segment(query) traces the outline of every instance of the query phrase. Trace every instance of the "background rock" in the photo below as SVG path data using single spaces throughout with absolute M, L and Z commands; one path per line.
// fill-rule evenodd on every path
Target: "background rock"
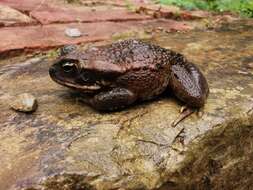
M 36 22 L 35 20 L 20 12 L 7 6 L 1 5 L 0 3 L 0 27 L 3 26 L 15 26 L 26 25 L 35 24 Z

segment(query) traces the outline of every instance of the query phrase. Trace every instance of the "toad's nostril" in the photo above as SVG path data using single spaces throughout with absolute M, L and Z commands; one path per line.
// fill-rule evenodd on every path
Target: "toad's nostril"
M 56 68 L 52 66 L 51 68 L 50 66 L 49 72 L 50 76 L 54 75 L 56 72 Z

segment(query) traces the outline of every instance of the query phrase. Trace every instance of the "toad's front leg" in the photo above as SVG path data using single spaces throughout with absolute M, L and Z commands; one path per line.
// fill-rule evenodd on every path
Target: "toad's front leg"
M 137 99 L 134 93 L 124 88 L 115 88 L 109 91 L 101 92 L 89 100 L 89 104 L 93 107 L 98 110 L 105 111 L 110 111 L 114 110 L 121 109 L 131 104 Z

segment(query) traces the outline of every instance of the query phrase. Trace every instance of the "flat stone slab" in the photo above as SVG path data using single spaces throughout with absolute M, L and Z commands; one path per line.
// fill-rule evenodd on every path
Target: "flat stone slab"
M 107 7 L 101 10 L 101 8 L 97 7 L 89 8 L 91 7 L 80 6 L 69 4 L 62 2 L 53 1 L 53 2 L 47 0 L 42 1 L 20 0 L 22 1 L 10 0 L 2 0 L 0 4 L 6 5 L 21 11 L 26 12 L 42 24 L 62 23 L 81 22 L 90 22 L 113 21 L 122 21 L 137 20 L 141 20 L 152 19 L 152 17 L 147 15 L 142 15 L 129 11 L 130 10 L 120 8 L 114 9 Z
M 131 12 L 128 11 L 124 9 L 114 10 L 95 10 L 87 9 L 65 8 L 44 8 L 46 9 L 42 9 L 31 11 L 31 16 L 32 16 L 41 23 L 44 24 L 61 23 L 82 22 L 93 22 L 112 21 L 123 22 L 121 21 L 143 20 L 152 19 L 152 17 L 147 15 L 142 15 Z
M 0 3 L 0 26 L 13 26 L 28 25 L 35 24 L 36 22 L 36 21 L 24 14 L 18 11 L 7 6 L 1 5 Z
M 192 31 L 186 34 L 178 33 L 165 34 L 152 39 L 152 42 L 185 54 L 187 58 L 196 63 L 206 76 L 210 86 L 210 94 L 202 115 L 193 114 L 174 128 L 169 125 L 178 116 L 181 104 L 171 96 L 167 94 L 153 101 L 139 104 L 120 112 L 110 113 L 99 113 L 88 106 L 78 101 L 78 95 L 54 83 L 48 75 L 48 69 L 51 64 L 49 60 L 38 57 L 21 61 L 16 58 L 0 62 L 0 156 L 0 189 L 16 189 L 32 187 L 36 189 L 57 190 L 64 186 L 66 190 L 83 189 L 96 189 L 100 190 L 121 189 L 178 189 L 240 189 L 250 189 L 252 182 L 252 177 L 253 99 L 253 61 L 252 52 L 253 20 L 227 25 L 215 31 Z M 17 113 L 10 109 L 7 103 L 11 97 L 25 92 L 31 93 L 37 98 L 39 106 L 37 111 L 32 114 Z
M 112 22 L 94 23 L 70 24 L 54 24 L 42 26 L 28 26 L 24 28 L 22 27 L 5 27 L 0 30 L 0 36 L 4 36 L 6 37 L 1 39 L 0 48 L 0 57 L 4 56 L 10 52 L 15 51 L 21 51 L 42 50 L 65 45 L 66 44 L 78 44 L 83 43 L 100 41 L 110 39 L 114 34 L 118 34 L 122 32 L 137 31 L 143 31 L 147 28 L 152 30 L 152 28 L 159 28 L 163 27 L 165 30 L 182 31 L 191 29 L 193 28 L 186 23 L 173 21 L 157 20 L 153 20 L 149 21 L 130 21 L 126 23 L 117 22 L 117 23 Z M 68 37 L 65 33 L 66 28 L 75 28 L 79 29 L 82 34 L 82 36 L 75 38 Z
M 33 10 L 45 8 L 48 8 L 51 2 L 51 4 L 55 1 L 53 0 L 21 0 L 1 0 L 0 3 L 0 4 L 8 6 L 21 11 L 24 12 L 29 12 Z
M 101 0 L 81 0 L 77 3 L 79 3 L 86 6 L 107 5 L 111 6 L 124 7 L 128 5 L 126 4 L 130 2 L 128 0 L 128 2 L 120 0 L 105 0 L 107 1 Z M 131 2 L 132 4 L 132 1 Z
M 197 10 L 199 11 L 191 11 L 181 10 L 179 7 L 175 6 L 169 6 L 150 4 L 140 4 L 136 6 L 136 12 L 141 13 L 152 16 L 156 18 L 176 19 L 187 20 L 202 19 L 210 16 L 212 15 L 208 12 Z

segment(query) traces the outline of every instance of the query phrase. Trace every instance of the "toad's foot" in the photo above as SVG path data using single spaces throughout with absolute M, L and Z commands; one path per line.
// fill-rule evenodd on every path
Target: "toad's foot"
M 180 111 L 180 115 L 173 121 L 171 125 L 172 127 L 176 127 L 177 125 L 178 124 L 187 117 L 191 115 L 193 113 L 194 113 L 195 110 L 187 107 L 186 106 L 182 106 L 184 107 L 181 107 Z

